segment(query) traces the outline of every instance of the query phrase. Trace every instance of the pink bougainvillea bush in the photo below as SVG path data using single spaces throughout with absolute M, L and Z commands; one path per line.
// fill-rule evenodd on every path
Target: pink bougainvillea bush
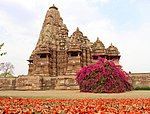
M 98 62 L 95 64 L 85 67 L 83 67 L 80 71 L 76 73 L 76 80 L 80 87 L 80 91 L 82 92 L 86 92 L 103 93 L 118 93 L 132 90 L 133 88 L 132 84 L 127 81 L 130 79 L 129 74 L 122 70 L 121 66 L 117 65 L 112 61 L 107 60 L 103 58 L 100 58 Z

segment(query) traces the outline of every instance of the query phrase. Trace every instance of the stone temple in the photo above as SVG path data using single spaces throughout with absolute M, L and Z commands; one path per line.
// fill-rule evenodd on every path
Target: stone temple
M 78 27 L 77 27 L 76 31 L 72 33 L 69 37 L 68 33 L 69 31 L 66 25 L 64 24 L 57 7 L 56 8 L 53 4 L 47 11 L 39 37 L 38 41 L 35 48 L 31 54 L 31 55 L 28 60 L 29 64 L 28 74 L 12 78 L 0 78 L 0 90 L 14 89 L 19 90 L 38 90 L 61 89 L 79 89 L 78 85 L 76 84 L 75 77 L 76 72 L 80 70 L 83 67 L 97 62 L 99 57 L 101 57 L 105 58 L 109 60 L 113 60 L 116 64 L 119 64 L 120 54 L 117 48 L 111 44 L 108 48 L 105 48 L 104 44 L 97 37 L 97 39 L 94 43 L 89 40 L 87 36 L 84 36 L 82 32 L 80 31 Z
M 49 8 L 46 14 L 44 22 L 40 34 L 39 39 L 34 50 L 33 51 L 28 61 L 29 61 L 29 66 L 28 75 L 34 76 L 51 77 L 67 78 L 74 79 L 75 75 L 76 72 L 80 70 L 83 66 L 86 66 L 95 63 L 100 56 L 109 60 L 113 60 L 117 63 L 119 62 L 119 58 L 120 58 L 119 52 L 117 48 L 111 44 L 108 48 L 105 48 L 104 44 L 97 37 L 97 39 L 94 43 L 90 42 L 90 41 L 86 35 L 85 37 L 81 31 L 80 31 L 78 27 L 77 28 L 75 32 L 70 36 L 67 35 L 69 31 L 66 25 L 64 24 L 57 7 L 53 6 Z
M 104 44 L 97 37 L 97 40 L 93 43 L 85 36 L 83 34 L 79 29 L 78 26 L 75 32 L 70 36 L 68 36 L 68 31 L 69 31 L 66 25 L 64 24 L 57 7 L 53 6 L 49 8 L 46 14 L 44 22 L 40 34 L 39 39 L 34 50 L 33 51 L 28 61 L 29 61 L 29 66 L 28 75 L 48 76 L 52 77 L 63 76 L 72 76 L 84 66 L 86 66 L 94 63 L 97 61 L 98 57 L 102 57 L 107 59 L 110 60 L 115 60 L 116 63 L 118 63 L 120 57 L 119 52 L 117 48 L 111 44 L 108 48 L 105 48 Z

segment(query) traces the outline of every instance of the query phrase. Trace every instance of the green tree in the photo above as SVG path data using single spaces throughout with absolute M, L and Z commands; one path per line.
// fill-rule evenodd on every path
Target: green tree
M 12 73 L 13 74 L 14 65 L 13 65 L 9 62 L 5 62 L 7 63 L 0 63 L 0 70 L 2 73 L 0 75 L 2 77 L 13 77 Z
M 2 53 L 4 52 L 1 52 L 2 46 L 3 48 L 4 43 L 0 44 L 0 56 L 7 54 L 5 53 L 7 52 Z

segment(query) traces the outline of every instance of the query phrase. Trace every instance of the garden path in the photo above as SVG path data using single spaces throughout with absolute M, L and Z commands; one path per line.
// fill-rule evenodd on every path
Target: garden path
M 135 91 L 131 91 L 123 93 L 115 93 L 111 94 L 101 93 L 85 93 L 81 92 L 78 90 L 54 90 L 38 91 L 18 91 L 14 90 L 16 91 L 8 90 L 10 91 L 0 91 L 0 97 L 5 97 L 9 96 L 10 98 L 10 96 L 15 97 L 31 97 L 35 98 L 39 97 L 46 98 L 62 98 L 73 99 L 90 98 L 150 98 L 150 91 L 145 91 L 147 90 L 143 91 L 139 90 Z

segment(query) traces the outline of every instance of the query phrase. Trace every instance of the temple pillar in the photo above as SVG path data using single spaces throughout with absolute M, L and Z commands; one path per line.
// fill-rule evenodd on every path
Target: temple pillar
M 82 52 L 82 67 L 86 66 L 86 49 L 83 49 Z

